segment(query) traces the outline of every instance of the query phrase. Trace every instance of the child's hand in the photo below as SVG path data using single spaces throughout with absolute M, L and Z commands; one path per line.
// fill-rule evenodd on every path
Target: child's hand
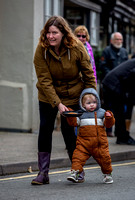
M 110 117 L 112 115 L 108 112 L 107 111 L 105 115 L 108 117 Z

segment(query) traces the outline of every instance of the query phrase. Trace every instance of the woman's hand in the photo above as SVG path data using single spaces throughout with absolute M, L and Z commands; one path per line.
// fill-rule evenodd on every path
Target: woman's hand
M 69 110 L 66 106 L 61 103 L 58 105 L 58 109 L 61 115 L 64 111 L 69 111 Z

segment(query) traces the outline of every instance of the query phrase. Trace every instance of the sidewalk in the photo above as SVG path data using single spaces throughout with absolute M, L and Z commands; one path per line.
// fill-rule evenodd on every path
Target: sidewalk
M 28 168 L 31 166 L 33 171 L 38 170 L 37 157 L 37 148 L 38 134 L 32 133 L 14 133 L 0 132 L 0 175 L 13 174 L 15 173 L 28 172 Z M 65 149 L 65 146 L 61 132 L 58 132 L 54 131 L 53 136 L 53 140 L 52 151 L 50 168 L 70 167 L 71 166 L 67 153 Z M 111 157 L 112 158 L 112 162 L 116 161 L 125 160 L 135 159 L 135 146 L 125 145 L 118 145 L 114 142 L 116 142 L 116 137 L 112 137 L 114 138 L 108 138 Z M 135 122 L 133 123 L 132 121 L 131 130 L 131 137 L 132 135 L 135 139 Z M 91 157 L 87 162 L 87 164 L 94 164 L 95 162 Z

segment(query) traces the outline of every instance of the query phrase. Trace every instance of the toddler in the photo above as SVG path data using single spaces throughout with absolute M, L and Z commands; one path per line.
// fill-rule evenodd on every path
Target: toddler
M 103 109 L 101 107 L 99 96 L 96 90 L 92 88 L 88 88 L 83 90 L 80 96 L 79 105 L 80 103 L 80 108 L 84 111 L 82 115 L 79 117 L 67 117 L 67 120 L 70 126 L 79 126 L 79 133 L 77 137 L 76 145 L 76 149 L 75 149 L 72 157 L 72 161 L 71 174 L 67 179 L 68 180 L 76 183 L 84 181 L 84 177 L 80 179 L 79 178 L 80 174 L 82 174 L 83 170 L 83 165 L 84 167 L 86 161 L 92 156 L 97 162 L 100 166 L 102 172 L 104 175 L 103 183 L 113 183 L 112 175 L 112 171 L 111 158 L 109 153 L 109 149 L 107 135 L 105 128 L 109 128 L 113 126 L 115 122 L 115 120 L 112 112 L 110 111 L 106 111 Z

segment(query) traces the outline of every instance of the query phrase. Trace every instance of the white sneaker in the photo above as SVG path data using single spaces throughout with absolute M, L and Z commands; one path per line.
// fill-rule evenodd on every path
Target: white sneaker
M 107 184 L 109 184 L 113 183 L 113 179 L 111 174 L 104 174 L 104 177 L 103 182 Z
M 67 180 L 77 183 L 78 181 L 79 174 L 79 170 L 75 171 L 76 170 L 71 170 L 71 174 L 68 178 L 67 176 Z

